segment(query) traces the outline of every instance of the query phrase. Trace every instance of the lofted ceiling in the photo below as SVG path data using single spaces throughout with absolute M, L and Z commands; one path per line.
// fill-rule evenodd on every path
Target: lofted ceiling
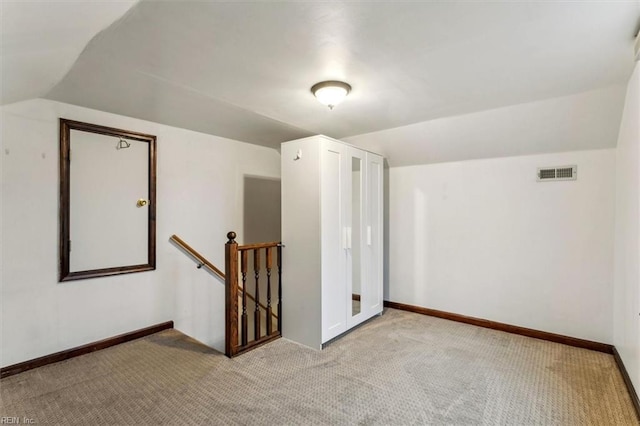
M 41 97 L 47 93 L 64 77 L 85 47 L 96 34 L 110 25 L 138 2 L 124 0 L 109 2 L 102 0 L 62 1 L 16 1 L 0 0 L 0 30 L 1 88 L 0 99 L 3 105 L 27 99 Z
M 42 1 L 15 3 L 10 10 L 3 0 L 2 35 L 3 104 L 37 96 L 276 148 L 284 141 L 320 133 L 342 139 L 439 119 L 625 85 L 633 67 L 632 46 L 640 11 L 640 1 L 596 2 L 480 1 L 342 2 L 206 1 L 74 2 Z M 354 88 L 346 101 L 332 111 L 319 104 L 308 89 L 316 82 L 334 79 L 347 81 Z M 54 65 L 39 68 L 39 73 L 16 75 L 30 67 L 20 63 L 20 51 L 41 51 Z M 32 22 L 25 19 L 6 32 L 6 24 L 15 24 L 14 17 L 34 13 L 40 17 Z M 66 45 L 74 46 L 63 59 L 56 56 Z M 64 5 L 62 17 L 51 5 Z M 406 132 L 394 132 L 393 137 L 402 137 Z M 79 55 L 78 44 L 87 45 Z

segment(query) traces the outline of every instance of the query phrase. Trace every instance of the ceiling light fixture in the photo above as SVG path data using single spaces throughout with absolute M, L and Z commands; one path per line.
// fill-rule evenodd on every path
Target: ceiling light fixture
M 315 84 L 311 87 L 311 91 L 321 104 L 328 106 L 331 110 L 332 109 L 344 100 L 351 90 L 351 86 L 345 82 L 337 81 L 324 81 Z

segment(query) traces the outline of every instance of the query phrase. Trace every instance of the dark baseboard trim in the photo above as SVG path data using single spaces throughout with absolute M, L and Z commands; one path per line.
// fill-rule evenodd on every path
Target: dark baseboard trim
M 8 377 L 32 369 L 93 352 L 150 335 L 174 327 L 173 321 L 170 321 L 119 335 L 109 338 L 77 347 L 16 364 L 0 368 L 0 378 Z
M 613 355 L 616 363 L 620 371 L 636 411 L 639 421 L 640 419 L 640 400 L 626 369 L 622 360 L 616 348 L 614 346 L 613 351 Z
M 443 311 L 411 305 L 388 301 L 384 301 L 384 306 L 387 307 L 446 319 L 492 329 L 525 336 L 539 339 L 592 350 L 609 354 L 613 354 L 613 346 L 611 345 L 587 340 L 556 334 L 507 324 Z

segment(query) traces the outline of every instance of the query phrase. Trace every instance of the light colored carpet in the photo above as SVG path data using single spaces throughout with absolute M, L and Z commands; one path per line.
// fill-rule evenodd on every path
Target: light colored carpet
M 282 339 L 231 360 L 174 330 L 169 330 L 146 338 L 7 378 L 0 381 L 0 416 L 27 416 L 39 424 L 126 425 L 197 425 L 201 424 L 278 425 L 284 424 L 487 425 L 638 425 L 631 401 L 612 356 L 604 354 L 386 308 L 385 313 L 332 343 L 322 351 L 315 351 Z

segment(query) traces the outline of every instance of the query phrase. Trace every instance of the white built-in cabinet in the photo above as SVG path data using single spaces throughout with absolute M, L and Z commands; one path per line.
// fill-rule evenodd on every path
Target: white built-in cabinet
M 282 330 L 284 337 L 314 348 L 321 348 L 323 344 L 382 311 L 383 305 L 383 157 L 324 136 L 314 136 L 281 144 L 282 214 L 282 240 L 286 247 L 283 251 Z

